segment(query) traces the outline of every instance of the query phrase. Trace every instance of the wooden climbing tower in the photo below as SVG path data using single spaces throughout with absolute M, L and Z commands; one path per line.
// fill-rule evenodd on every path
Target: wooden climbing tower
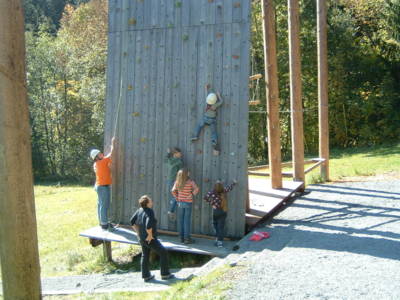
M 118 142 L 113 170 L 112 213 L 115 222 L 128 223 L 130 216 L 137 207 L 137 199 L 144 194 L 149 194 L 155 202 L 155 211 L 161 229 L 175 230 L 177 225 L 167 219 L 167 169 L 163 161 L 167 148 L 176 146 L 182 149 L 184 161 L 201 191 L 195 199 L 192 220 L 192 232 L 203 234 L 213 234 L 211 219 L 211 207 L 201 199 L 218 178 L 228 183 L 235 179 L 240 183 L 229 195 L 229 209 L 226 227 L 228 236 L 242 236 L 245 228 L 245 205 L 248 194 L 247 171 L 248 113 L 248 93 L 250 34 L 250 0 L 184 0 L 178 1 L 156 0 L 109 0 L 109 37 L 105 142 L 107 146 L 115 130 Z M 213 155 L 210 139 L 210 128 L 206 127 L 196 144 L 190 141 L 197 123 L 201 118 L 205 108 L 206 84 L 210 85 L 212 90 L 221 92 L 225 104 L 218 111 L 217 124 L 220 146 L 220 156 Z

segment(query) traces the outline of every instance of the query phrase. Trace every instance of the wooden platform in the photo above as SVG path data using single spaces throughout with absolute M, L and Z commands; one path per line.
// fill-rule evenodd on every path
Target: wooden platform
M 236 242 L 232 241 L 224 241 L 224 247 L 220 248 L 214 246 L 214 240 L 203 238 L 192 237 L 196 243 L 187 245 L 180 243 L 178 236 L 159 235 L 158 238 L 165 248 L 170 251 L 176 251 L 189 253 L 206 255 L 223 257 L 229 254 Z M 106 248 L 110 242 L 117 242 L 131 244 L 139 244 L 136 233 L 132 230 L 120 227 L 116 228 L 111 232 L 101 229 L 101 227 L 97 226 L 84 231 L 80 233 L 80 236 L 86 237 L 93 240 L 103 241 Z M 105 251 L 105 253 L 111 261 L 111 253 L 108 254 Z
M 246 215 L 246 224 L 251 227 L 257 224 L 257 223 L 270 216 L 287 200 L 296 192 L 304 188 L 304 183 L 297 181 L 283 181 L 283 187 L 280 189 L 272 189 L 268 178 L 255 178 L 249 177 L 249 206 Z

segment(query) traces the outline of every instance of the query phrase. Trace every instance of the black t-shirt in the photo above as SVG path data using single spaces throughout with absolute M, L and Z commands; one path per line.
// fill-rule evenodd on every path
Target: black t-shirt
M 144 241 L 147 237 L 147 233 L 146 229 L 152 229 L 153 237 L 157 237 L 157 220 L 155 219 L 154 212 L 152 209 L 148 208 L 139 208 L 132 216 L 130 221 L 131 225 L 135 225 L 135 224 L 139 226 L 139 238 Z

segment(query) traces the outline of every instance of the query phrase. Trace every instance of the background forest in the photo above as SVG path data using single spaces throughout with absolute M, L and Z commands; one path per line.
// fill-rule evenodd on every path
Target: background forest
M 31 118 L 34 173 L 36 181 L 73 181 L 90 184 L 93 178 L 88 152 L 92 147 L 102 148 L 103 138 L 107 43 L 107 0 L 25 0 L 27 60 L 27 73 Z M 343 148 L 374 145 L 399 141 L 400 119 L 400 0 L 330 0 L 328 17 L 330 144 L 332 148 Z M 305 150 L 309 156 L 318 152 L 318 129 L 316 15 L 315 0 L 302 0 L 301 5 L 301 31 Z M 285 0 L 275 0 L 277 11 L 278 56 L 281 108 L 282 152 L 284 159 L 291 160 L 290 128 L 287 4 Z M 249 164 L 267 162 L 265 105 L 250 106 L 249 153 Z M 263 50 L 260 0 L 253 0 L 251 66 L 252 74 L 263 73 Z M 260 80 L 259 91 L 255 91 L 256 84 L 252 85 L 251 98 L 265 99 L 265 84 Z

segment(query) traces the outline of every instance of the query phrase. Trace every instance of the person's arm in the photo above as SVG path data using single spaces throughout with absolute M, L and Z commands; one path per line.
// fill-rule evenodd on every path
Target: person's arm
M 236 181 L 233 182 L 229 185 L 225 186 L 224 191 L 225 193 L 226 191 L 226 193 L 231 191 L 236 183 Z
M 153 231 L 151 227 L 150 229 L 146 229 L 147 235 L 146 240 L 149 244 L 154 238 L 153 235 Z
M 106 158 L 110 157 L 111 159 L 113 154 L 115 142 L 115 137 L 112 137 L 111 141 L 111 145 L 110 152 L 104 157 L 108 157 Z
M 176 198 L 178 198 L 178 190 L 176 186 L 176 180 L 174 184 L 174 185 L 171 191 L 172 195 Z
M 166 163 L 169 163 L 172 156 L 172 154 L 170 148 L 168 148 L 167 151 L 167 153 L 164 159 L 165 164 Z
M 153 235 L 154 219 L 154 214 L 152 210 L 149 210 L 149 212 L 147 216 L 145 227 L 146 225 L 146 228 L 147 236 L 145 240 L 149 243 L 154 239 Z
M 193 195 L 197 195 L 199 191 L 199 189 L 195 182 L 192 180 L 192 186 L 193 190 L 192 193 Z
M 133 225 L 132 226 L 133 229 L 136 233 L 138 237 L 139 235 L 139 226 L 135 224 Z
M 212 193 L 212 191 L 211 191 L 207 192 L 207 193 L 204 197 L 203 199 L 207 202 L 209 202 L 210 204 L 211 200 L 211 198 L 210 200 Z
M 215 103 L 215 108 L 216 108 L 220 107 L 223 103 L 223 100 L 219 92 L 217 92 L 217 95 L 216 93 L 218 100 L 216 104 Z

